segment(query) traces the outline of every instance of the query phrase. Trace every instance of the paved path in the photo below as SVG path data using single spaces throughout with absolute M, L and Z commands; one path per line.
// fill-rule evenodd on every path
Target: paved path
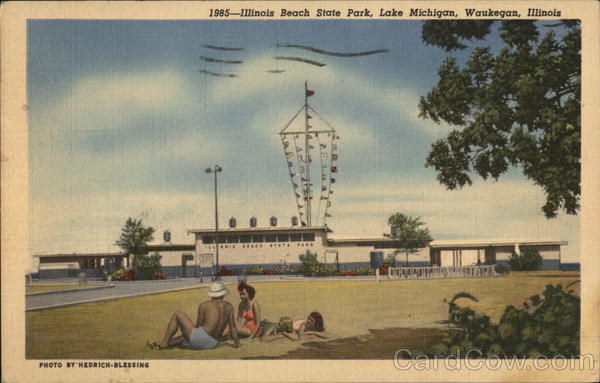
M 146 281 L 124 282 L 115 281 L 107 282 L 89 282 L 100 285 L 113 285 L 116 287 L 101 289 L 95 289 L 90 291 L 83 289 L 77 291 L 65 292 L 56 292 L 51 294 L 35 295 L 26 296 L 26 310 L 37 309 L 44 307 L 60 306 L 68 304 L 84 303 L 90 301 L 99 301 L 113 299 L 120 297 L 136 296 L 184 288 L 190 288 L 205 284 L 200 284 L 198 279 L 191 278 L 184 278 L 162 281 Z
M 204 278 L 202 283 L 198 278 L 179 278 L 159 281 L 112 281 L 108 282 L 94 281 L 89 282 L 98 285 L 114 285 L 114 287 L 93 290 L 83 289 L 75 291 L 60 291 L 44 294 L 26 296 L 26 310 L 35 310 L 56 308 L 78 304 L 110 300 L 129 297 L 203 286 L 207 286 L 211 283 L 210 278 Z M 260 281 L 283 281 L 318 280 L 322 281 L 359 279 L 374 280 L 374 277 L 351 277 L 309 278 L 298 276 L 272 276 L 264 275 L 256 276 L 248 276 L 248 283 Z M 224 283 L 237 283 L 237 276 L 221 277 Z M 60 280 L 61 283 L 74 283 L 75 288 L 77 279 Z M 46 281 L 39 284 L 47 284 L 50 282 Z M 52 281 L 57 285 L 57 281 Z

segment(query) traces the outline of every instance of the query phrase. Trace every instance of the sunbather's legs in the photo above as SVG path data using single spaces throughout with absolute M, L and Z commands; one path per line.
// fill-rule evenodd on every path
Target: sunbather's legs
M 165 344 L 174 345 L 173 342 L 179 342 L 174 344 L 179 344 L 183 342 L 183 339 L 190 341 L 191 337 L 194 327 L 194 323 L 184 312 L 180 311 L 176 311 L 171 317 L 167 326 L 163 339 L 162 343 Z M 181 332 L 181 337 L 174 338 L 174 337 L 178 330 Z M 180 340 L 175 340 L 178 338 L 183 338 Z

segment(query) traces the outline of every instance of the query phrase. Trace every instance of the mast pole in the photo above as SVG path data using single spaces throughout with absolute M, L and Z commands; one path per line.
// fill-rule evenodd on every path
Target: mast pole
M 309 128 L 308 119 L 308 92 L 307 81 L 305 81 L 305 103 L 304 107 L 305 111 L 305 151 L 306 159 L 305 157 L 307 186 L 306 191 L 307 191 L 306 195 L 307 201 L 306 209 L 307 217 L 306 216 L 307 222 L 307 227 L 311 227 L 311 204 L 310 185 L 311 181 L 310 174 L 310 164 L 309 141 L 309 137 L 308 126 Z

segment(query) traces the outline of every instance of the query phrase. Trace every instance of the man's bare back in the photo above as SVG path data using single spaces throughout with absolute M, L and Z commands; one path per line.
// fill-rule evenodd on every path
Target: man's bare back
M 213 298 L 212 300 L 201 303 L 198 308 L 198 316 L 195 327 L 201 327 L 211 336 L 215 339 L 219 339 L 228 325 L 234 342 L 239 346 L 238 335 L 234 320 L 234 309 L 231 303 L 225 301 L 221 298 Z

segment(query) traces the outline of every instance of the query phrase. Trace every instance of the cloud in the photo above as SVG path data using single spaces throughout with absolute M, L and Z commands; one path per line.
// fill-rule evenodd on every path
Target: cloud
M 287 121 L 284 116 L 291 116 L 303 102 L 302 92 L 304 79 L 310 79 L 309 88 L 317 91 L 316 97 L 326 93 L 331 100 L 320 99 L 323 104 L 345 106 L 348 110 L 357 109 L 370 111 L 367 115 L 362 115 L 361 122 L 376 121 L 385 118 L 396 123 L 400 120 L 410 123 L 403 128 L 411 129 L 426 135 L 436 137 L 445 135 L 450 129 L 447 125 L 434 123 L 418 117 L 418 107 L 419 95 L 400 87 L 391 87 L 387 84 L 378 82 L 359 72 L 334 64 L 318 68 L 299 63 L 281 64 L 276 62 L 268 54 L 247 60 L 239 77 L 234 79 L 215 79 L 211 81 L 208 92 L 212 105 L 235 104 L 249 99 L 275 107 L 279 110 L 288 110 L 279 120 L 282 125 Z M 282 64 L 286 67 L 286 72 L 275 75 L 265 72 L 270 69 L 281 69 Z M 342 125 L 332 117 L 332 112 L 328 116 L 335 126 Z M 289 89 L 297 89 L 298 93 L 290 92 Z
M 411 216 L 420 216 L 436 239 L 482 239 L 486 238 L 507 239 L 536 239 L 565 240 L 569 241 L 564 256 L 572 261 L 577 259 L 579 252 L 579 217 L 562 214 L 557 219 L 547 220 L 539 210 L 545 199 L 543 192 L 526 180 L 505 180 L 501 182 L 486 182 L 476 179 L 473 185 L 460 190 L 448 191 L 437 183 L 420 180 L 405 184 L 397 178 L 389 177 L 387 181 L 376 185 L 368 181 L 354 187 L 344 187 L 340 184 L 335 194 L 331 211 L 333 217 L 329 222 L 337 235 L 346 237 L 360 235 L 368 236 L 379 235 L 388 231 L 387 218 L 395 212 L 401 212 Z
M 118 130 L 127 128 L 129 124 L 141 114 L 156 115 L 162 113 L 171 113 L 182 109 L 190 102 L 188 80 L 180 71 L 167 68 L 153 71 L 121 71 L 115 70 L 104 73 L 83 74 L 66 87 L 66 92 L 56 100 L 49 100 L 37 112 L 44 123 L 51 123 L 54 128 L 80 130 Z

